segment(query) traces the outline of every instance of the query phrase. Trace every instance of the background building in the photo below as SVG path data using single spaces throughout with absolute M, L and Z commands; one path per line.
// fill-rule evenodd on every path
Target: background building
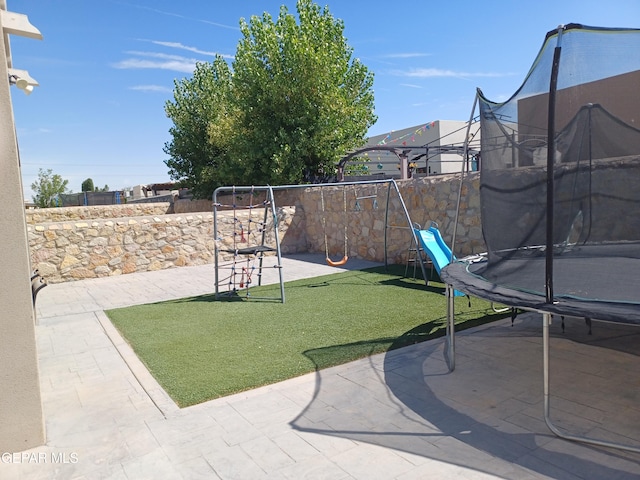
M 462 167 L 465 137 L 467 133 L 467 122 L 461 121 L 439 120 L 370 137 L 364 147 L 369 150 L 358 155 L 350 160 L 347 165 L 347 176 L 351 170 L 357 174 L 378 174 L 395 177 L 400 177 L 401 168 L 398 153 L 406 155 L 413 175 L 433 175 L 460 172 Z M 471 154 L 479 151 L 480 140 L 479 125 L 473 124 L 470 133 L 472 140 L 470 144 Z M 470 169 L 475 170 L 477 166 L 475 160 L 471 160 Z M 390 151 L 388 147 L 397 147 L 396 152 Z M 379 145 L 382 150 L 370 150 Z

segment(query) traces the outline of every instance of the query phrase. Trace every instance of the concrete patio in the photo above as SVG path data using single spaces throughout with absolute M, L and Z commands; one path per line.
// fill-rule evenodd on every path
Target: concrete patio
M 457 369 L 449 374 L 442 357 L 443 340 L 425 342 L 254 390 L 179 410 L 154 380 L 110 323 L 103 310 L 213 292 L 213 265 L 207 265 L 49 285 L 37 299 L 37 336 L 47 444 L 25 452 L 0 456 L 0 479 L 253 479 L 506 479 L 635 479 L 640 477 L 640 454 L 589 446 L 556 438 L 543 421 L 541 319 L 533 313 L 519 316 L 512 327 L 510 319 L 460 333 L 457 337 Z M 569 431 L 640 446 L 640 328 L 594 323 L 593 335 L 589 335 L 583 321 L 569 318 L 563 335 L 559 320 L 552 327 L 552 401 L 554 422 Z M 335 273 L 337 269 L 326 266 L 322 255 L 301 255 L 284 258 L 285 280 Z M 372 264 L 349 260 L 347 267 L 357 269 Z M 274 281 L 276 269 L 266 271 L 265 281 Z M 420 311 L 416 311 L 416 327 L 421 321 Z

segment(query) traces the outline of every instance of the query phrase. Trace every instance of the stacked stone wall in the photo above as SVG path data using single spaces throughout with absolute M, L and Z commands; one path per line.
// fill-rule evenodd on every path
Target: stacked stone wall
M 150 271 L 179 266 L 210 263 L 213 238 L 211 232 L 211 215 L 198 214 L 190 216 L 169 215 L 81 221 L 52 222 L 28 226 L 32 264 L 49 283 L 146 271 Z
M 50 222 L 61 222 L 75 220 L 96 220 L 114 218 L 121 218 L 162 215 L 172 213 L 170 202 L 161 202 L 159 203 L 149 203 L 95 206 L 48 208 L 31 209 L 26 211 L 26 218 L 27 224 L 40 224 Z
M 219 260 L 227 261 L 234 255 L 226 251 L 262 244 L 261 230 L 265 229 L 265 246 L 275 246 L 272 214 L 268 213 L 266 223 L 262 224 L 265 208 L 245 210 L 223 209 L 217 212 L 217 241 L 214 237 L 212 202 L 199 202 L 197 207 L 206 210 L 201 212 L 164 214 L 170 204 L 145 204 L 96 207 L 72 207 L 29 211 L 28 228 L 32 265 L 50 283 L 179 267 L 214 263 L 216 240 L 220 253 Z M 452 175 L 421 178 L 398 182 L 401 199 L 393 188 L 389 189 L 387 184 L 364 184 L 343 186 L 300 188 L 276 192 L 278 227 L 282 254 L 327 251 L 332 259 L 339 260 L 345 253 L 345 231 L 347 236 L 346 254 L 350 257 L 378 261 L 385 260 L 385 224 L 387 261 L 391 263 L 405 263 L 410 252 L 412 239 L 410 226 L 402 204 L 403 200 L 411 220 L 426 229 L 432 221 L 437 223 L 446 242 L 451 244 L 459 189 L 461 194 L 460 215 L 458 220 L 455 254 L 462 255 L 484 251 L 480 221 L 479 177 L 474 174 L 466 177 L 460 190 L 460 176 Z
M 389 263 L 405 263 L 413 247 L 410 227 L 414 225 L 427 229 L 433 222 L 437 224 L 446 242 L 450 245 L 453 238 L 459 190 L 461 192 L 460 211 L 456 235 L 456 254 L 463 255 L 485 251 L 480 220 L 479 175 L 467 176 L 460 187 L 460 176 L 444 175 L 397 182 L 400 195 L 386 184 L 369 184 L 341 187 L 305 188 L 299 200 L 305 212 L 307 245 L 307 251 L 328 253 L 329 257 L 334 260 L 347 256 L 382 262 L 386 258 Z M 345 251 L 345 233 L 347 237 L 347 246 Z M 385 224 L 387 228 L 385 247 Z
M 208 213 L 183 215 L 175 214 L 147 217 L 135 217 L 101 220 L 56 222 L 27 226 L 32 264 L 47 281 L 52 283 L 164 269 L 183 266 L 214 263 L 213 213 Z M 295 246 L 284 240 L 295 209 L 282 208 L 279 213 L 281 237 L 288 252 L 296 252 Z M 233 238 L 233 219 L 229 222 L 222 221 L 223 229 L 220 233 L 220 238 Z M 232 213 L 222 213 L 223 219 L 232 217 Z M 225 223 L 230 225 L 228 230 L 224 227 Z

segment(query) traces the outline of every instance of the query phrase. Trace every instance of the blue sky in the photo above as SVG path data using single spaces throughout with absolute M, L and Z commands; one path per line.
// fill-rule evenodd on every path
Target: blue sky
M 240 35 L 238 21 L 267 11 L 275 18 L 284 3 L 295 14 L 295 0 L 237 0 L 233 2 L 209 0 L 8 0 L 8 11 L 25 14 L 45 37 L 39 41 L 11 35 L 13 67 L 27 70 L 40 84 L 29 97 L 12 86 L 12 99 L 21 158 L 25 198 L 29 198 L 39 168 L 50 169 L 69 181 L 69 187 L 77 193 L 86 178 L 92 178 L 96 186 L 110 185 L 111 189 L 169 181 L 163 147 L 169 140 L 171 123 L 164 114 L 165 101 L 172 99 L 173 80 L 190 77 L 196 61 L 211 61 L 215 52 L 232 61 Z M 375 75 L 374 91 L 378 121 L 369 132 L 373 135 L 438 120 L 468 120 L 473 104 L 476 87 L 480 87 L 488 98 L 498 101 L 508 98 L 520 86 L 544 40 L 546 32 L 569 22 L 608 27 L 640 27 L 640 0 L 540 0 L 533 2 L 498 0 L 487 1 L 327 0 L 316 3 L 328 6 L 331 13 L 345 22 L 345 35 L 355 54 Z

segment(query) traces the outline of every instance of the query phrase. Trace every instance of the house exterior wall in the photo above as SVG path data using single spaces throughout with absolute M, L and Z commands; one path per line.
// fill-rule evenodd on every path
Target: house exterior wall
M 3 59 L 0 63 L 0 76 L 3 80 L 0 86 L 0 150 L 2 154 L 0 161 L 0 189 L 3 195 L 3 211 L 0 217 L 0 228 L 2 232 L 2 247 L 0 251 L 0 284 L 0 303 L 2 310 L 0 317 L 0 407 L 0 452 L 15 452 L 25 450 L 45 443 L 45 430 L 41 399 L 31 288 L 31 268 L 28 247 L 22 184 L 7 68 L 7 62 Z M 0 51 L 9 52 L 6 33 L 0 36 Z
M 435 129 L 438 135 L 434 141 L 432 146 L 457 145 L 463 145 L 467 133 L 466 122 L 458 121 L 441 120 L 436 122 Z M 462 166 L 462 157 L 457 154 L 446 153 L 437 155 L 430 159 L 428 163 L 427 168 L 431 167 L 431 174 L 460 173 Z M 479 141 L 478 137 L 475 141 Z
M 618 75 L 568 88 L 558 90 L 556 96 L 556 106 L 555 110 L 557 130 L 561 130 L 569 123 L 580 107 L 588 103 L 599 103 L 604 109 L 624 122 L 636 128 L 640 128 L 640 96 L 636 95 L 629 96 L 621 95 L 620 92 L 636 91 L 640 82 L 640 70 Z M 518 119 L 527 119 L 518 125 L 518 133 L 523 138 L 547 134 L 549 93 L 545 93 L 525 98 L 518 101 Z

